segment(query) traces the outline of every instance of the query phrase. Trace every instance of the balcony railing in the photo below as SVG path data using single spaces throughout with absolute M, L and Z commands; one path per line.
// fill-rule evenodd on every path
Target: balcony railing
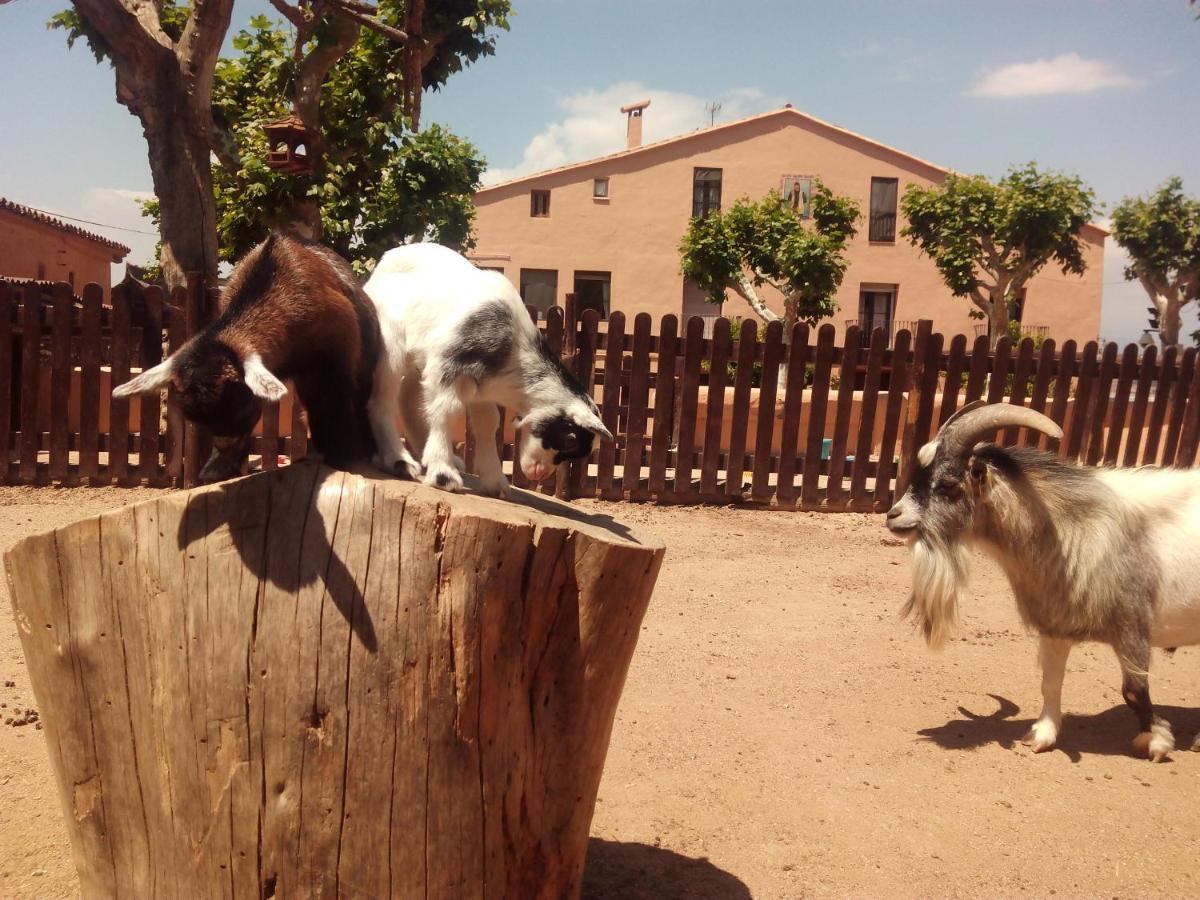
M 1022 340 L 1028 337 L 1036 341 L 1043 341 L 1049 337 L 1049 326 L 1043 325 L 1030 325 L 1020 324 L 1020 329 L 1019 333 Z M 974 333 L 975 337 L 988 336 L 989 332 L 989 323 L 981 323 L 974 326 Z
M 846 328 L 856 324 L 861 329 L 860 340 L 863 347 L 869 346 L 872 334 L 876 328 L 883 328 L 887 336 L 887 344 L 890 348 L 894 343 L 895 335 L 901 330 L 915 331 L 917 322 L 913 320 L 892 320 L 889 316 L 882 315 L 878 316 L 864 316 L 854 319 L 845 320 Z

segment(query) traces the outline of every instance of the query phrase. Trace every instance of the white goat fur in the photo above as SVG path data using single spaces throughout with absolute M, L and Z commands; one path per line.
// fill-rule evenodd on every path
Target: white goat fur
M 520 466 L 531 479 L 542 480 L 556 468 L 555 453 L 523 428 L 542 417 L 563 416 L 592 433 L 611 439 L 591 398 L 573 393 L 539 350 L 540 337 L 516 290 L 503 274 L 479 269 L 459 254 L 437 244 L 423 243 L 394 248 L 382 257 L 364 289 L 376 304 L 382 333 L 382 346 L 368 410 L 378 447 L 377 465 L 387 470 L 423 474 L 425 483 L 453 491 L 462 489 L 461 462 L 453 455 L 453 428 L 465 410 L 476 443 L 476 468 L 484 494 L 503 496 L 508 486 L 496 448 L 495 433 L 500 424 L 498 404 L 518 414 Z M 448 381 L 466 340 L 478 336 L 477 315 L 490 309 L 492 332 L 503 326 L 504 361 L 479 363 Z M 406 449 L 396 422 L 399 413 L 410 449 L 421 459 L 419 465 Z

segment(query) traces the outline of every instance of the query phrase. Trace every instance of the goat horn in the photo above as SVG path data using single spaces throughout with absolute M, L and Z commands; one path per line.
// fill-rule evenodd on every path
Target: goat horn
M 979 439 L 1003 427 L 1023 427 L 1037 430 L 1055 439 L 1061 439 L 1063 435 L 1061 428 L 1050 418 L 1032 409 L 1003 403 L 987 405 L 969 404 L 945 422 L 939 434 L 940 450 L 947 456 L 964 456 L 969 453 Z

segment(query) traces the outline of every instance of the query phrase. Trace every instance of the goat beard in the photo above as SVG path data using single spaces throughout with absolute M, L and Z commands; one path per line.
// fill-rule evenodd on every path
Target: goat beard
M 902 618 L 913 621 L 921 629 L 930 648 L 936 650 L 941 648 L 957 626 L 959 600 L 967 581 L 967 571 L 970 557 L 967 549 L 960 541 L 948 546 L 921 536 L 912 547 L 914 563 L 912 593 L 901 611 Z

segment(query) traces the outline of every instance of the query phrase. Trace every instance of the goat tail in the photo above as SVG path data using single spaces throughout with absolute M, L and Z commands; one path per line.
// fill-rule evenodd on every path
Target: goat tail
M 960 542 L 949 547 L 921 538 L 913 546 L 914 568 L 912 593 L 901 611 L 902 617 L 913 622 L 921 629 L 930 648 L 936 650 L 941 648 L 957 627 L 959 599 L 966 584 L 969 553 Z

